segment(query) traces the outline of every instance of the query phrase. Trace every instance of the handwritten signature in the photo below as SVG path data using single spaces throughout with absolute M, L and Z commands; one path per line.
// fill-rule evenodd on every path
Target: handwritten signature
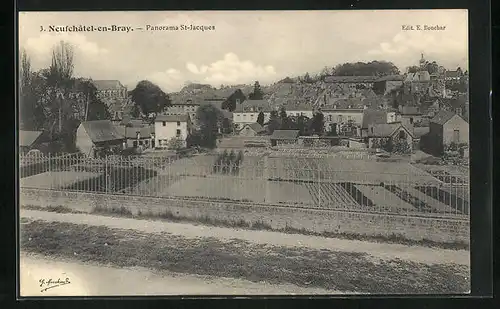
M 41 289 L 41 292 L 44 292 L 50 289 L 66 285 L 71 283 L 70 279 L 67 277 L 66 277 L 62 280 L 61 278 L 55 279 L 39 279 L 39 285 Z

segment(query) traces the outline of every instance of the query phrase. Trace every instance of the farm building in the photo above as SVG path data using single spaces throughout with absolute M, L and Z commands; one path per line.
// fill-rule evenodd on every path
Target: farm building
M 148 125 L 138 125 L 134 126 L 128 125 L 120 125 L 116 127 L 118 132 L 123 135 L 126 139 L 126 148 L 139 148 L 143 149 L 150 148 L 154 148 L 154 126 Z
M 271 136 L 270 138 L 272 147 L 273 146 L 277 146 L 296 145 L 297 143 L 299 134 L 299 130 L 275 130 Z
M 428 134 L 429 150 L 436 155 L 441 155 L 446 147 L 452 144 L 459 145 L 469 144 L 469 126 L 468 122 L 458 115 L 450 111 L 440 111 L 430 122 L 430 130 Z
M 90 157 L 96 157 L 111 152 L 117 152 L 122 150 L 125 145 L 125 136 L 119 133 L 110 120 L 97 120 L 95 121 L 87 121 L 81 123 L 77 130 L 76 137 L 76 147 L 84 154 Z
M 154 129 L 155 137 L 154 139 L 155 147 L 160 148 L 167 148 L 170 141 L 175 138 L 180 140 L 182 147 L 186 147 L 187 144 L 186 141 L 188 137 L 191 133 L 192 128 L 192 124 L 190 118 L 188 114 L 183 114 L 181 115 L 160 115 L 156 117 L 155 122 Z
M 245 124 L 239 132 L 239 135 L 242 136 L 256 136 L 264 134 L 267 131 L 258 123 L 253 123 L 251 124 Z
M 269 120 L 272 109 L 268 101 L 266 100 L 246 100 L 240 104 L 236 105 L 236 108 L 233 112 L 233 121 L 236 130 L 240 129 L 243 125 L 247 124 L 256 123 L 257 119 L 260 112 L 263 112 L 264 116 L 264 122 L 268 122 Z
M 368 129 L 368 148 L 387 148 L 386 151 L 391 151 L 412 152 L 414 147 L 415 136 L 413 132 L 413 129 L 406 126 L 401 123 L 389 123 L 381 124 L 370 125 Z M 400 147 L 395 145 L 402 145 Z
M 43 132 L 41 131 L 30 131 L 20 130 L 19 133 L 19 149 L 21 153 L 26 153 L 30 150 L 35 149 L 40 145 L 43 139 Z

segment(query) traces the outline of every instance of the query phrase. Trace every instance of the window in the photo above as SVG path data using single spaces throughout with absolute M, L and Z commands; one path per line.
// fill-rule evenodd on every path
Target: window
M 133 146 L 134 148 L 137 147 L 137 141 L 133 141 Z
M 413 119 L 411 116 L 409 120 L 411 125 L 412 123 L 413 125 Z
M 181 131 L 182 130 L 178 129 L 176 131 L 176 135 L 178 138 L 181 134 Z
M 373 135 L 374 131 L 374 128 L 372 126 L 371 128 L 371 132 Z
M 177 121 L 177 126 L 180 126 L 180 121 Z
M 166 126 L 166 122 L 164 120 L 162 123 L 163 126 Z
M 141 145 L 143 145 L 143 141 L 139 141 L 139 145 L 143 146 Z
M 399 139 L 405 139 L 406 138 L 406 134 L 402 129 L 399 133 Z
M 453 142 L 457 144 L 460 142 L 460 134 L 459 130 L 454 130 L 453 135 Z
M 332 115 L 329 115 L 328 119 L 330 120 L 328 121 L 332 121 Z

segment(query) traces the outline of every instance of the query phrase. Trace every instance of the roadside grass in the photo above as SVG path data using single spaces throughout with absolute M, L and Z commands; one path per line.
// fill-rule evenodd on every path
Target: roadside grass
M 260 220 L 249 222 L 242 219 L 230 220 L 225 220 L 213 218 L 207 216 L 195 217 L 187 217 L 168 210 L 159 213 L 145 212 L 139 211 L 136 215 L 125 207 L 114 207 L 110 208 L 98 206 L 93 209 L 91 213 L 105 216 L 144 219 L 157 221 L 182 222 L 198 225 L 199 224 L 209 226 L 233 228 L 238 228 L 254 230 L 263 230 L 293 234 L 298 234 L 323 237 L 386 243 L 402 244 L 404 245 L 428 247 L 455 250 L 469 250 L 469 245 L 464 242 L 437 242 L 429 239 L 415 240 L 408 239 L 403 234 L 377 235 L 364 235 L 351 233 L 326 231 L 320 232 L 311 231 L 304 228 L 297 228 L 287 225 L 283 228 L 274 228 L 270 225 Z M 51 207 L 28 206 L 21 206 L 26 209 L 35 210 L 40 210 L 52 212 L 75 213 L 87 213 L 76 211 L 64 206 Z
M 57 256 L 114 265 L 121 267 L 144 267 L 181 273 L 245 279 L 255 282 L 280 283 L 288 283 L 306 287 L 320 287 L 334 290 L 364 293 L 388 293 L 392 294 L 409 293 L 413 294 L 464 293 L 470 289 L 469 270 L 465 265 L 430 265 L 400 260 L 376 261 L 365 253 L 344 252 L 297 247 L 272 246 L 264 244 L 256 244 L 241 240 L 222 241 L 215 238 L 191 239 L 164 233 L 143 233 L 131 230 L 113 229 L 102 226 L 94 226 L 37 220 L 24 224 L 21 236 L 21 250 L 51 256 Z

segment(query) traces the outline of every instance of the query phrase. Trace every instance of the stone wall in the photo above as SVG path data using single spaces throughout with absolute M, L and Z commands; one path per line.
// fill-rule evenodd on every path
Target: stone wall
M 192 219 L 203 218 L 208 218 L 219 221 L 238 221 L 243 220 L 249 224 L 261 222 L 270 226 L 274 229 L 281 229 L 288 227 L 319 233 L 327 232 L 334 233 L 342 233 L 367 236 L 402 236 L 409 240 L 429 240 L 442 243 L 461 242 L 469 244 L 469 220 L 452 218 L 421 216 L 390 215 L 378 213 L 357 212 L 341 210 L 330 210 L 308 209 L 278 205 L 265 205 L 261 204 L 198 200 L 187 200 L 120 195 L 100 194 L 91 193 L 22 188 L 20 192 L 20 204 L 44 207 L 49 206 L 65 206 L 77 211 L 92 212 L 96 206 L 109 209 L 125 207 L 134 214 L 142 213 L 159 214 L 167 212 L 175 216 Z

